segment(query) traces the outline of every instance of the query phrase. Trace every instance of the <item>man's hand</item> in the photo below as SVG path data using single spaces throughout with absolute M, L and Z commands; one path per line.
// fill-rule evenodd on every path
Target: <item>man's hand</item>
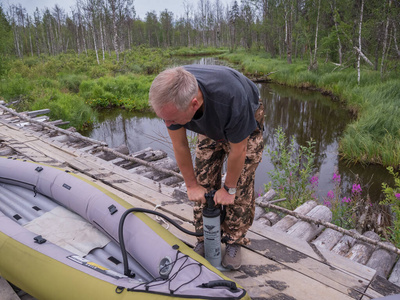
M 192 187 L 187 187 L 187 194 L 190 201 L 205 203 L 206 201 L 205 197 L 205 193 L 207 193 L 207 190 L 203 187 L 200 185 L 196 185 Z
M 231 195 L 223 188 L 221 189 L 220 189 L 215 193 L 214 200 L 215 204 L 227 205 L 231 205 L 234 204 L 235 196 L 236 195 Z

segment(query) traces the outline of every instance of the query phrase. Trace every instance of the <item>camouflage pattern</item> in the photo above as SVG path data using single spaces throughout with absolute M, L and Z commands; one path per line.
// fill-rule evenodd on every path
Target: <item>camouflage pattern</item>
M 262 159 L 263 149 L 263 136 L 264 110 L 261 102 L 260 107 L 255 114 L 258 126 L 254 132 L 249 137 L 247 148 L 247 152 L 244 167 L 237 184 L 237 191 L 233 205 L 225 206 L 226 212 L 226 216 L 224 222 L 221 226 L 222 236 L 222 242 L 231 244 L 236 243 L 242 245 L 248 245 L 251 241 L 245 237 L 254 219 L 255 207 L 255 194 L 254 187 L 255 171 Z M 221 175 L 223 164 L 230 150 L 230 146 L 228 142 L 217 142 L 203 135 L 198 135 L 198 139 L 196 148 L 195 171 L 198 183 L 208 190 L 217 190 L 221 188 Z M 204 205 L 196 203 L 194 207 L 194 224 L 197 232 L 202 232 L 202 212 Z M 199 241 L 203 241 L 203 237 L 198 237 Z

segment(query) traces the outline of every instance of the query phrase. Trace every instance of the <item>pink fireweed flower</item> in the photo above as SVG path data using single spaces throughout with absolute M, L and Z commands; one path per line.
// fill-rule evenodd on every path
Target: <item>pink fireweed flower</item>
M 360 194 L 362 190 L 360 184 L 353 184 L 352 189 L 352 194 Z
M 331 189 L 329 192 L 328 190 L 327 196 L 329 199 L 333 199 L 334 197 L 334 193 Z
M 334 182 L 340 183 L 341 181 L 341 176 L 337 173 L 335 172 L 332 179 Z
M 318 176 L 313 176 L 312 178 L 311 176 L 310 183 L 313 185 L 318 186 Z
M 395 196 L 397 199 L 398 200 L 400 200 L 400 193 L 396 193 Z
M 332 206 L 330 201 L 324 200 L 323 204 L 329 208 Z
M 344 197 L 342 200 L 342 203 L 347 203 L 351 202 L 351 198 L 350 197 L 346 198 L 348 197 Z

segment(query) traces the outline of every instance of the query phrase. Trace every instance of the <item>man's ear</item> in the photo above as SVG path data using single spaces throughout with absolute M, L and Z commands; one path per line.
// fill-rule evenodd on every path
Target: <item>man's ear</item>
M 197 98 L 195 98 L 197 97 L 193 98 L 191 102 L 191 106 L 193 109 L 193 110 L 197 111 L 201 106 Z

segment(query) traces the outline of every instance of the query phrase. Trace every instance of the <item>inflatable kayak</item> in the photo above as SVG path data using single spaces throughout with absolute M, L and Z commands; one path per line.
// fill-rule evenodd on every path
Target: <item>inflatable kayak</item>
M 0 275 L 13 284 L 40 300 L 69 299 L 234 299 L 250 299 L 245 290 L 226 277 L 189 247 L 144 213 L 136 212 L 130 213 L 132 206 L 97 185 L 78 176 L 60 169 L 25 161 L 0 157 Z

